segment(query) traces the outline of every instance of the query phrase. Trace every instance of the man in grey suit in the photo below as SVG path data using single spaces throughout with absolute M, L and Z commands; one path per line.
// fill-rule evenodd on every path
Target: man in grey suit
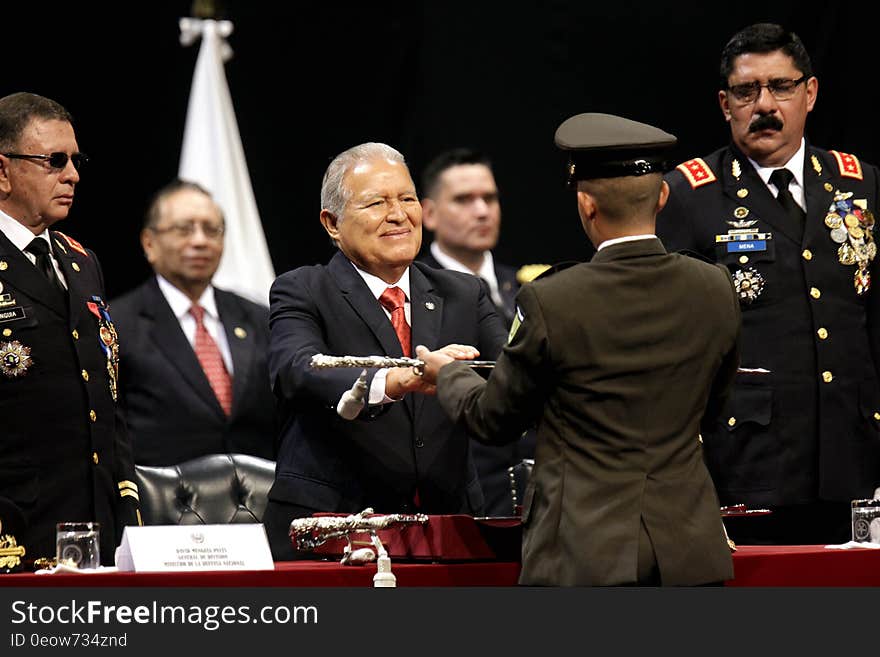
M 120 395 L 132 437 L 136 464 L 169 465 L 212 453 L 242 453 L 274 459 L 275 424 L 275 401 L 270 387 L 267 362 L 268 340 L 268 308 L 211 285 L 223 251 L 224 223 L 222 212 L 207 191 L 195 183 L 175 180 L 156 193 L 147 213 L 141 240 L 144 252 L 157 275 L 111 303 L 120 336 Z
M 537 420 L 538 432 L 535 463 L 524 502 L 522 583 L 533 585 L 700 585 L 732 578 L 732 564 L 713 484 L 704 463 L 699 437 L 701 420 L 718 412 L 737 369 L 739 305 L 727 270 L 680 254 L 669 254 L 653 233 L 655 218 L 667 199 L 668 187 L 661 177 L 665 158 L 676 137 L 648 125 L 605 114 L 580 114 L 565 121 L 556 132 L 556 144 L 570 152 L 569 180 L 577 190 L 577 207 L 585 232 L 598 250 L 593 259 L 525 285 L 517 296 L 517 315 L 510 339 L 487 382 L 447 357 L 419 346 L 416 354 L 427 362 L 425 377 L 436 384 L 439 401 L 446 412 L 482 442 L 515 440 L 526 425 Z

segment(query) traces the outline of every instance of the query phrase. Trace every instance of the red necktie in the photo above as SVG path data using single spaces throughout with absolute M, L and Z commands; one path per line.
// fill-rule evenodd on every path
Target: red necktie
M 409 357 L 411 353 L 411 330 L 409 325 L 406 320 L 404 304 L 405 302 L 405 292 L 400 288 L 395 286 L 386 288 L 386 289 L 379 298 L 379 303 L 390 312 L 392 325 L 396 333 L 401 346 L 403 355 Z M 420 508 L 420 501 L 418 489 L 414 492 L 413 502 L 416 508 Z
M 227 417 L 231 414 L 232 402 L 232 381 L 216 343 L 206 329 L 203 322 L 204 310 L 200 305 L 193 305 L 190 310 L 190 314 L 194 317 L 196 324 L 194 347 L 195 354 L 205 373 L 210 385 Z
M 401 345 L 403 355 L 409 357 L 411 353 L 411 332 L 410 327 L 406 320 L 404 307 L 405 299 L 405 294 L 401 288 L 394 286 L 386 289 L 379 298 L 379 302 L 391 313 L 391 322 Z

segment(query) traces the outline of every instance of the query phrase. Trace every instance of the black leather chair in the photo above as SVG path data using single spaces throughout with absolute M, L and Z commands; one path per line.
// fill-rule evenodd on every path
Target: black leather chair
M 519 463 L 508 468 L 508 474 L 510 482 L 512 510 L 514 516 L 521 516 L 522 512 L 522 508 L 525 492 L 534 464 L 534 459 L 524 459 Z
M 150 466 L 136 465 L 135 470 L 139 493 L 141 515 L 144 525 L 255 523 L 261 522 L 267 503 L 267 494 L 274 480 L 275 462 L 255 456 L 239 454 L 211 454 L 170 466 Z

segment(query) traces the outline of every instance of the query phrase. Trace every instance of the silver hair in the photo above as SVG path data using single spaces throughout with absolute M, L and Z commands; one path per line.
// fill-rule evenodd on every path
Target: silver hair
M 336 156 L 330 164 L 324 174 L 321 191 L 321 206 L 340 220 L 345 206 L 350 199 L 351 192 L 343 183 L 345 175 L 358 164 L 376 159 L 384 159 L 406 165 L 404 156 L 394 148 L 383 143 L 373 142 L 368 142 L 350 148 Z

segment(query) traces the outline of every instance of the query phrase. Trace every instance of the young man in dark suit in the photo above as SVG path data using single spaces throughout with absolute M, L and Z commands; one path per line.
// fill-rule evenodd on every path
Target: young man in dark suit
M 451 424 L 433 397 L 409 393 L 434 391 L 408 368 L 368 369 L 363 409 L 351 420 L 336 411 L 340 400 L 358 378 L 359 369 L 312 369 L 311 360 L 316 354 L 411 356 L 411 344 L 426 343 L 456 358 L 495 358 L 507 335 L 484 288 L 474 276 L 436 269 L 414 262 L 421 243 L 422 211 L 404 156 L 386 144 L 366 143 L 343 152 L 330 163 L 322 184 L 320 222 L 339 250 L 326 266 L 304 266 L 277 277 L 270 294 L 270 369 L 276 395 L 281 400 L 283 425 L 275 478 L 264 519 L 275 558 L 294 558 L 288 535 L 290 520 L 317 512 L 358 512 L 369 506 L 377 512 L 482 513 L 483 497 L 468 447 L 467 433 Z
M 496 309 L 506 327 L 510 326 L 514 318 L 516 293 L 519 288 L 515 268 L 496 261 L 492 253 L 499 239 L 501 220 L 501 207 L 499 193 L 490 161 L 486 155 L 469 148 L 456 148 L 440 153 L 423 170 L 421 189 L 424 227 L 433 232 L 434 239 L 419 260 L 431 266 L 475 275 L 485 281 Z M 486 445 L 472 441 L 471 448 L 486 500 L 484 512 L 492 516 L 509 516 L 515 514 L 514 499 L 522 500 L 523 486 L 513 490 L 508 469 L 534 457 L 534 431 L 526 431 L 520 440 L 506 445 Z
M 521 583 L 533 585 L 695 585 L 715 583 L 732 577 L 732 564 L 713 484 L 705 465 L 699 438 L 701 422 L 717 414 L 736 371 L 739 307 L 727 269 L 667 251 L 653 233 L 655 217 L 668 198 L 668 187 L 662 178 L 665 157 L 676 138 L 652 126 L 605 114 L 580 114 L 565 121 L 556 132 L 556 144 L 570 152 L 569 181 L 577 190 L 577 207 L 584 230 L 598 250 L 590 262 L 576 265 L 524 285 L 517 297 L 517 315 L 510 340 L 487 381 L 445 356 L 418 346 L 417 355 L 426 361 L 424 378 L 436 383 L 439 402 L 455 421 L 482 442 L 497 443 L 516 439 L 524 426 L 538 422 L 535 462 L 524 503 Z
M 121 347 L 120 395 L 133 439 L 135 462 L 144 465 L 169 465 L 213 453 L 242 453 L 273 459 L 276 432 L 275 403 L 270 387 L 267 363 L 268 337 L 268 308 L 210 284 L 223 252 L 224 226 L 223 213 L 206 190 L 194 183 L 176 180 L 157 192 L 147 212 L 140 242 L 156 276 L 111 303 L 119 330 Z
M 15 93 L 0 99 L 0 418 L 0 506 L 19 510 L 25 528 L 14 538 L 26 549 L 25 560 L 55 557 L 56 523 L 68 521 L 97 521 L 100 525 L 100 553 L 102 564 L 111 565 L 125 525 L 139 524 L 138 499 L 129 437 L 117 403 L 118 340 L 105 298 L 102 270 L 94 253 L 69 236 L 49 228 L 68 216 L 86 156 L 80 153 L 69 113 L 54 100 L 28 93 Z

